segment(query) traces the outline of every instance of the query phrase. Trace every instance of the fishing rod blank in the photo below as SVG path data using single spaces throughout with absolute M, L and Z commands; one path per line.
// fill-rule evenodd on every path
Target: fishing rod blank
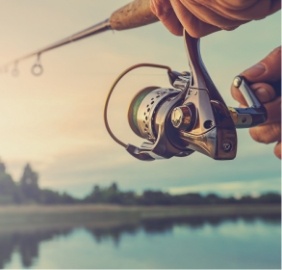
M 135 0 L 112 13 L 108 19 L 76 33 L 43 48 L 18 58 L 10 62 L 6 63 L 2 69 L 7 70 L 12 63 L 14 67 L 11 73 L 16 76 L 18 73 L 18 64 L 19 62 L 32 57 L 37 56 L 36 63 L 33 65 L 31 70 L 33 75 L 41 75 L 43 71 L 43 68 L 40 62 L 40 56 L 44 53 L 51 50 L 55 49 L 68 44 L 109 30 L 125 30 L 134 28 L 150 24 L 159 20 L 157 18 L 151 11 L 150 6 L 150 0 Z

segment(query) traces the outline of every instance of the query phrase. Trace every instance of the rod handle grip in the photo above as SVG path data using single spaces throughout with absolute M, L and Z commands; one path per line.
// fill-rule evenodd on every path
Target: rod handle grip
M 153 23 L 158 21 L 158 19 L 152 12 L 150 6 L 150 0 L 135 0 L 130 3 L 126 5 L 112 13 L 109 19 L 110 24 L 112 29 L 115 30 L 124 30 L 138 27 Z

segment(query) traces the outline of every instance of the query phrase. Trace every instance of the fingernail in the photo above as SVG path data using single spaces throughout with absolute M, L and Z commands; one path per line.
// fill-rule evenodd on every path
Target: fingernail
M 244 75 L 249 78 L 254 78 L 258 77 L 264 73 L 265 71 L 266 70 L 264 65 L 260 63 L 258 63 L 248 69 L 244 72 Z

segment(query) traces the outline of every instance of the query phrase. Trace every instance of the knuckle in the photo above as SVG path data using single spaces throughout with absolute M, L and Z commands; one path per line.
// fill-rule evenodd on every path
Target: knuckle
M 274 151 L 274 153 L 277 158 L 281 159 L 281 143 L 279 143 L 275 146 Z
M 272 56 L 279 59 L 281 59 L 281 46 L 280 46 L 276 48 L 270 53 L 274 55 Z
M 188 26 L 187 28 L 186 26 L 186 31 L 188 32 L 191 37 L 196 38 L 200 38 L 202 36 L 200 31 L 197 30 L 199 29 L 193 28 Z
M 155 15 L 159 18 L 161 19 L 165 19 L 165 18 L 169 17 L 172 11 L 172 6 L 165 1 L 161 0 L 151 0 L 151 6 L 155 7 L 152 10 Z
M 249 132 L 251 137 L 257 142 L 267 144 L 272 143 L 280 139 L 281 133 L 281 129 L 280 125 L 276 124 L 273 124 L 265 126 L 250 128 Z
M 255 140 L 257 142 L 263 143 L 267 143 L 264 136 L 263 137 L 259 129 L 260 128 L 251 128 L 249 131 L 250 135 L 254 141 Z

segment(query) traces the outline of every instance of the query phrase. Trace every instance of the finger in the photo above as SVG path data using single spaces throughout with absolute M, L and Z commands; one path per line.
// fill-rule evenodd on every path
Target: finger
M 271 85 L 264 83 L 256 83 L 251 86 L 251 87 L 254 93 L 259 100 L 263 103 L 271 102 L 272 101 L 276 98 L 276 94 L 275 90 Z
M 276 124 L 263 125 L 255 127 L 249 129 L 249 132 L 251 136 L 254 140 L 258 142 L 267 144 L 279 141 L 281 140 L 281 128 L 280 123 L 274 123 Z
M 214 26 L 220 29 L 227 30 L 232 30 L 236 28 L 242 24 L 247 22 L 250 20 L 239 19 L 229 14 L 235 14 L 228 12 L 228 8 L 222 7 L 221 3 L 214 3 L 214 1 L 205 1 L 183 0 L 177 0 L 183 4 L 182 5 L 201 21 Z
M 251 85 L 251 88 L 258 99 L 263 103 L 269 102 L 275 99 L 276 97 L 276 93 L 272 86 L 268 84 L 264 83 L 256 83 Z M 233 98 L 241 104 L 247 106 L 247 104 L 243 96 L 243 95 L 239 89 L 232 85 L 231 90 L 231 94 Z
M 281 159 L 281 141 L 280 141 L 275 145 L 274 149 L 274 153 L 276 156 L 277 157 L 280 159 Z
M 281 121 L 281 97 L 277 97 L 277 98 L 270 102 L 265 103 L 264 106 L 266 110 L 267 120 L 260 126 L 265 125 L 266 125 L 274 123 L 280 123 Z M 245 99 L 241 100 L 240 101 L 239 107 L 241 108 L 245 108 L 249 107 L 246 105 Z
M 281 97 L 278 97 L 278 98 L 271 102 L 264 104 L 264 106 L 267 112 L 267 121 L 263 124 L 274 123 L 279 123 L 280 125 L 281 119 Z
M 185 29 L 189 35 L 195 38 L 199 38 L 220 30 L 221 29 L 215 26 L 204 22 L 200 20 L 188 9 L 178 0 L 171 0 L 171 5 L 174 10 L 176 15 L 178 19 Z
M 219 14 L 223 14 L 223 16 L 230 19 L 242 21 L 243 20 L 256 20 L 261 19 L 281 9 L 281 1 L 279 0 L 270 1 L 252 0 L 244 1 L 246 0 L 201 0 L 201 4 L 204 5 Z
M 244 71 L 241 75 L 245 77 L 248 81 L 253 83 L 256 82 L 264 82 L 269 83 L 276 82 L 280 80 L 281 80 L 281 47 L 279 47 L 275 49 L 263 59 L 258 63 Z
M 181 36 L 183 33 L 183 27 L 179 21 L 170 3 L 170 1 L 162 0 L 151 0 L 150 4 L 151 10 L 159 19 L 170 32 L 175 35 Z

